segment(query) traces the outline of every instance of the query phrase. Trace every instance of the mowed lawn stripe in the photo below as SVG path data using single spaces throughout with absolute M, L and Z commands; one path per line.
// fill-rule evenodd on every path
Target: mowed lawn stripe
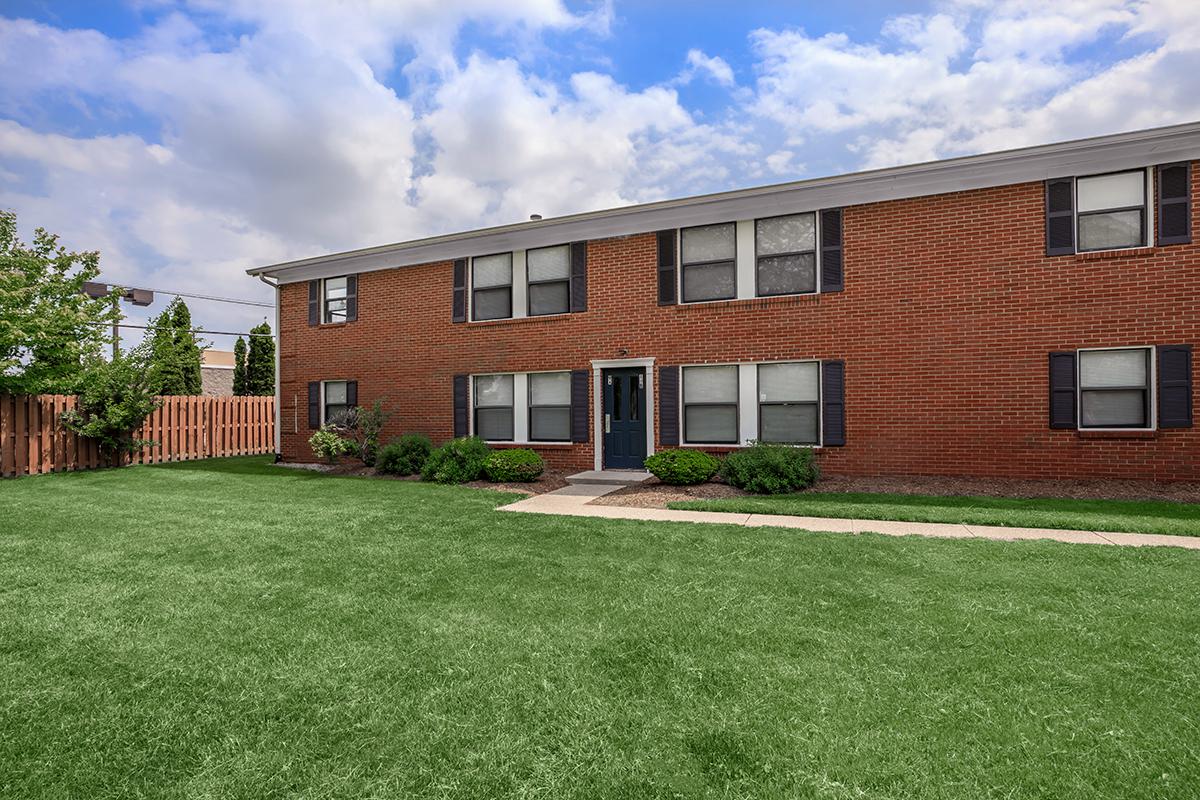
M 408 482 L 328 477 L 274 467 L 259 457 L 19 479 L 0 483 L 0 795 L 26 797 L 887 797 L 1186 797 L 1200 781 L 1195 745 L 1200 693 L 1200 555 L 1157 548 L 1084 548 L 1052 543 L 948 541 L 497 513 L 513 495 Z
M 1200 536 L 1200 504 L 1154 501 L 911 495 L 867 493 L 805 493 L 672 502 L 668 507 L 676 509 L 914 522 L 951 523 L 1021 527 Z

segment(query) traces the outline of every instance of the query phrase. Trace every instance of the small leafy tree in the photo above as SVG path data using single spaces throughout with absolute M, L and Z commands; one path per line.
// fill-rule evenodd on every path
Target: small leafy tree
M 334 420 L 335 426 L 342 431 L 352 440 L 355 450 L 366 466 L 374 466 L 379 447 L 379 439 L 382 431 L 392 413 L 383 408 L 383 399 L 377 399 L 371 407 L 360 406 L 347 409 Z
M 27 394 L 51 393 L 74 394 L 86 361 L 104 351 L 116 313 L 112 296 L 93 299 L 82 294 L 83 283 L 97 279 L 100 271 L 99 252 L 70 252 L 58 244 L 58 237 L 38 227 L 30 245 L 18 239 L 16 213 L 0 210 L 0 393 Z
M 127 454 L 156 443 L 150 440 L 134 438 L 133 434 L 158 405 L 151 387 L 148 347 L 144 344 L 109 360 L 96 356 L 86 363 L 79 381 L 77 407 L 63 413 L 61 418 L 66 427 L 80 435 L 95 440 L 112 465 L 119 465 Z
M 249 347 L 246 365 L 246 394 L 258 396 L 275 395 L 275 344 L 271 334 L 270 324 L 264 322 L 249 331 L 254 335 L 250 337 Z
M 239 336 L 235 344 L 234 349 L 233 394 L 236 396 L 243 396 L 247 394 L 246 387 L 247 355 L 247 348 L 245 340 Z

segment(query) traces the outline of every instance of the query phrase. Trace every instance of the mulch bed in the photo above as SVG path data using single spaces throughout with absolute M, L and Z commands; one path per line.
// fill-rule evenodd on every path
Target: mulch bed
M 494 483 L 484 480 L 470 482 L 464 485 L 475 488 L 530 494 L 542 494 L 562 488 L 568 485 L 565 477 L 569 471 L 547 469 L 537 480 L 526 483 Z M 378 473 L 372 468 L 356 462 L 344 462 L 334 465 L 315 463 L 281 462 L 277 466 L 295 469 L 309 470 L 333 476 L 344 476 L 406 481 L 419 481 L 421 476 L 397 476 Z
M 1129 480 L 1034 480 L 925 476 L 829 476 L 820 479 L 810 492 L 836 492 L 1034 498 L 1149 500 L 1200 503 L 1200 483 L 1175 483 Z M 664 509 L 668 503 L 689 500 L 719 499 L 746 496 L 746 492 L 723 483 L 716 482 L 690 486 L 670 486 L 651 478 L 643 484 L 627 487 L 593 500 L 591 504 Z

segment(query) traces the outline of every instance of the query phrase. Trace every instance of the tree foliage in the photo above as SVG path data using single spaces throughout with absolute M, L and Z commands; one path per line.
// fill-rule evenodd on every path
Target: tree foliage
M 250 338 L 246 368 L 245 394 L 249 395 L 264 396 L 275 395 L 275 344 L 271 335 L 271 326 L 265 321 L 249 331 L 253 334 Z
M 77 408 L 62 413 L 62 420 L 66 427 L 82 436 L 94 439 L 113 464 L 120 465 L 124 455 L 156 442 L 134 438 L 133 434 L 158 404 L 151 386 L 150 349 L 147 343 L 107 360 L 95 355 L 84 364 L 78 384 Z
M 236 396 L 243 396 L 248 394 L 246 389 L 247 367 L 247 348 L 245 340 L 239 336 L 234 347 L 234 361 L 233 384 L 232 392 Z
M 150 383 L 155 393 L 162 395 L 198 395 L 202 391 L 201 368 L 201 352 L 208 346 L 192 331 L 193 325 L 190 311 L 182 298 L 176 297 L 150 324 Z
M 0 392 L 19 394 L 73 394 L 77 389 L 85 361 L 99 355 L 107 342 L 116 313 L 112 298 L 90 298 L 82 294 L 83 283 L 95 279 L 100 271 L 99 252 L 70 252 L 58 244 L 58 237 L 38 227 L 31 245 L 18 240 L 16 213 L 0 210 Z

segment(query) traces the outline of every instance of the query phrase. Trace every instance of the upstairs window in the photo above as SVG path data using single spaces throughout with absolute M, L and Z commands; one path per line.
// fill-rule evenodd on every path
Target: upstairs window
M 757 296 L 767 296 L 816 292 L 816 227 L 815 214 L 807 213 L 755 220 L 756 276 Z
M 570 313 L 570 296 L 571 251 L 569 245 L 532 249 L 528 250 L 526 256 L 528 283 L 528 316 Z
M 1077 239 L 1079 252 L 1138 247 L 1146 245 L 1146 174 L 1143 169 L 1076 179 Z
M 820 370 L 818 362 L 762 364 L 758 366 L 759 421 L 759 439 L 765 442 L 789 444 L 817 444 L 819 440 L 819 386 Z
M 529 440 L 536 441 L 566 442 L 571 440 L 571 377 L 569 372 L 557 372 L 553 373 L 532 373 L 528 375 L 529 409 Z
M 738 367 L 733 365 L 683 367 L 684 442 L 691 444 L 736 444 L 738 440 Z
M 681 244 L 682 302 L 694 302 L 731 299 L 736 297 L 736 223 L 723 223 L 682 229 L 681 234 Z
M 342 323 L 347 321 L 347 307 L 349 290 L 347 277 L 338 277 L 324 279 L 323 296 L 323 322 L 328 323 Z
M 323 409 L 323 424 L 335 424 L 339 422 L 341 417 L 349 408 L 347 381 L 325 381 L 323 385 L 324 390 Z
M 483 256 L 472 258 L 472 320 L 484 320 L 512 318 L 512 252 Z
M 1125 348 L 1123 349 L 1087 350 L 1079 351 L 1079 416 L 1081 428 L 1150 428 L 1152 424 L 1151 401 L 1151 348 Z
M 513 411 L 514 389 L 514 376 L 511 374 L 477 375 L 474 380 L 475 435 L 487 441 L 512 441 L 514 437 L 514 416 Z

